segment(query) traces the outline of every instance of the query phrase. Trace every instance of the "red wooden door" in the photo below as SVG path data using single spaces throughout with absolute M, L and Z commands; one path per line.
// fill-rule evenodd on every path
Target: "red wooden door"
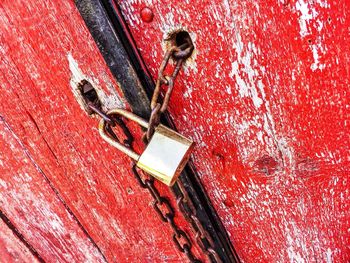
M 170 103 L 170 113 L 178 129 L 198 143 L 192 159 L 208 194 L 219 214 L 242 261 L 247 262 L 348 262 L 350 258 L 349 241 L 350 236 L 349 189 L 349 66 L 349 1 L 307 0 L 265 1 L 142 1 L 119 0 L 119 4 L 146 64 L 155 78 L 162 55 L 162 41 L 172 31 L 181 29 L 189 32 L 195 44 L 195 52 L 187 64 Z M 145 7 L 151 8 L 154 16 L 153 22 L 146 23 L 139 12 Z
M 1 81 L 0 110 L 0 216 L 0 262 L 34 261 L 57 262 L 149 262 L 186 261 L 186 256 L 173 246 L 171 228 L 160 221 L 153 209 L 153 200 L 148 192 L 140 188 L 130 170 L 131 162 L 128 158 L 109 146 L 99 137 L 97 127 L 98 119 L 89 117 L 76 100 L 77 85 L 83 78 L 93 83 L 107 107 L 128 107 L 119 89 L 119 85 L 113 78 L 77 9 L 72 1 L 2 1 L 0 5 L 0 33 L 1 53 L 0 76 Z M 191 233 L 183 217 L 178 216 L 174 219 L 184 231 Z M 191 251 L 196 257 L 201 258 L 198 248 L 194 246 Z M 170 190 L 162 185 L 161 193 L 169 196 Z M 133 133 L 137 138 L 142 134 L 138 127 Z
M 164 51 L 162 41 L 170 32 L 181 29 L 189 32 L 196 48 L 178 79 L 168 110 L 179 131 L 198 142 L 192 158 L 200 179 L 236 250 L 243 262 L 346 262 L 350 259 L 349 242 L 349 136 L 347 131 L 349 120 L 349 68 L 349 28 L 348 1 L 211 1 L 120 1 L 119 5 L 146 65 L 155 79 Z M 102 141 L 96 127 L 98 120 L 87 115 L 76 100 L 77 84 L 83 79 L 89 80 L 98 91 L 106 108 L 129 107 L 117 82 L 112 76 L 79 13 L 72 1 L 43 1 L 27 2 L 3 0 L 0 4 L 1 81 L 0 110 L 0 262 L 23 262 L 185 262 L 187 258 L 173 246 L 171 228 L 159 220 L 152 208 L 152 198 L 146 190 L 140 189 L 130 171 L 130 160 Z M 148 23 L 142 20 L 140 12 L 146 5 L 154 13 L 154 20 Z M 195 241 L 194 235 L 182 215 L 178 213 L 175 220 Z M 195 244 L 191 251 L 198 258 L 207 261 Z M 159 184 L 162 195 L 172 196 L 168 188 Z M 141 137 L 141 129 L 133 127 L 134 137 Z

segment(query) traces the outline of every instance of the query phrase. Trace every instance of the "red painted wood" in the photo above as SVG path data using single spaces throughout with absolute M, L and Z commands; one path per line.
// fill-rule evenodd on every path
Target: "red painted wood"
M 98 120 L 89 117 L 79 105 L 74 95 L 77 83 L 83 78 L 87 78 L 97 89 L 106 108 L 126 106 L 118 87 L 72 1 L 44 1 L 2 1 L 0 5 L 0 54 L 1 58 L 0 73 L 1 91 L 0 96 L 1 174 L 0 208 L 30 243 L 47 262 L 63 262 L 102 261 L 102 256 L 96 250 L 63 204 L 66 204 L 109 262 L 179 262 L 186 261 L 185 256 L 177 250 L 172 242 L 172 229 L 160 220 L 152 207 L 152 199 L 149 193 L 138 186 L 130 171 L 131 160 L 108 145 L 99 137 L 97 129 Z M 177 214 L 175 221 L 194 238 L 183 218 Z M 167 187 L 160 186 L 162 194 L 171 195 Z M 192 250 L 197 257 L 202 258 L 196 245 Z M 141 137 L 140 129 L 134 126 L 135 137 Z
M 348 262 L 350 257 L 349 142 L 349 73 L 350 51 L 348 47 L 350 19 L 347 11 L 350 7 L 349 1 L 306 0 L 274 1 L 173 1 L 119 0 L 120 6 L 146 64 L 155 78 L 163 53 L 162 40 L 172 31 L 182 29 L 189 31 L 197 49 L 186 65 L 186 73 L 181 73 L 170 104 L 170 112 L 179 131 L 198 142 L 192 159 L 201 179 L 231 238 L 243 262 Z M 144 23 L 140 16 L 140 10 L 146 6 L 153 10 L 154 16 L 153 23 Z
M 39 262 L 33 255 L 27 247 L 17 238 L 9 227 L 1 220 L 0 221 L 0 258 L 2 262 L 6 262 L 10 263 L 14 262 L 35 263 Z
M 39 254 L 45 261 L 75 262 L 88 261 L 105 262 L 104 258 L 83 232 L 73 218 L 69 215 L 64 206 L 45 180 L 45 176 L 36 162 L 14 132 L 3 119 L 0 119 L 0 145 L 3 153 L 0 159 L 0 171 L 1 175 L 0 180 L 0 207 L 4 214 L 11 220 L 13 224 L 30 244 Z

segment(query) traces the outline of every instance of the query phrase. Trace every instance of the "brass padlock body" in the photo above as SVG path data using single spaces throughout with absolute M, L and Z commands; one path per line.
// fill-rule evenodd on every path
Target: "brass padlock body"
M 155 132 L 145 150 L 138 159 L 137 166 L 143 170 L 169 186 L 173 185 L 176 180 L 181 173 L 189 158 L 194 145 L 193 141 L 190 140 L 176 132 L 162 125 L 156 126 Z
M 145 150 L 140 156 L 131 149 L 116 141 L 107 134 L 105 128 L 106 123 L 104 119 L 101 119 L 99 126 L 99 131 L 102 138 L 115 147 L 129 156 L 136 161 L 139 168 L 148 173 L 169 186 L 173 185 L 178 177 L 181 173 L 189 158 L 194 145 L 193 141 L 166 127 L 163 125 L 158 125 L 155 129 L 155 131 Z M 143 127 L 148 128 L 148 123 L 137 115 L 123 109 L 115 109 L 108 111 L 108 115 L 114 114 L 123 116 L 138 123 Z

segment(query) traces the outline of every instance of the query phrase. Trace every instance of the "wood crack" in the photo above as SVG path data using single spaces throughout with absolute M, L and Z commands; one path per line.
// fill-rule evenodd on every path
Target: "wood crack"
M 9 131 L 10 131 L 12 135 L 23 150 L 25 154 L 29 159 L 39 173 L 43 176 L 44 180 L 48 183 L 49 186 L 54 192 L 69 214 L 86 236 L 93 245 L 96 248 L 103 258 L 105 262 L 108 262 L 105 256 L 100 248 L 87 231 L 77 217 L 70 208 L 63 198 L 59 192 L 45 173 L 40 167 L 24 144 L 19 138 L 8 123 L 7 122 L 4 117 L 0 115 L 0 122 L 1 120 Z M 0 213 L 0 217 L 6 222 L 3 218 L 3 213 Z M 33 247 L 30 251 L 35 251 L 35 253 L 39 255 Z M 26 241 L 24 241 L 26 245 L 27 244 L 31 247 L 29 243 Z M 17 233 L 15 232 L 16 235 L 21 233 L 17 230 Z M 7 220 L 13 227 L 13 224 L 7 219 Z M 8 218 L 6 217 L 4 216 L 4 218 Z M 25 240 L 23 236 L 23 240 Z M 34 123 L 36 123 L 35 120 Z M 44 141 L 47 143 L 45 140 Z
M 13 233 L 29 250 L 36 259 L 40 262 L 45 262 L 44 260 L 36 250 L 20 232 L 9 219 L 0 209 L 0 217 L 1 219 L 8 227 Z M 1 115 L 0 117 L 1 119 Z

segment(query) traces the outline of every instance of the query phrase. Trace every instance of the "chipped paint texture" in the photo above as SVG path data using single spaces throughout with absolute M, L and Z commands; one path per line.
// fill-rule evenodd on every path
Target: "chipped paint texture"
M 186 256 L 177 250 L 171 240 L 172 228 L 161 222 L 153 208 L 152 197 L 147 191 L 140 188 L 130 170 L 131 160 L 111 147 L 100 138 L 97 130 L 98 120 L 88 117 L 77 101 L 78 94 L 76 88 L 78 82 L 85 78 L 93 83 L 106 109 L 114 107 L 127 106 L 119 89 L 119 85 L 113 78 L 96 45 L 72 1 L 12 1 L 6 0 L 1 2 L 0 11 L 0 80 L 2 88 L 0 95 L 0 208 L 18 230 L 46 262 L 185 262 Z M 176 222 L 194 239 L 184 218 L 177 214 Z M 141 137 L 141 130 L 135 124 L 132 128 L 135 137 Z M 168 188 L 160 186 L 161 195 L 172 196 Z M 203 257 L 195 245 L 192 250 L 198 258 Z M 0 245 L 7 241 L 0 236 Z M 141 145 L 135 144 L 136 149 L 141 151 Z
M 243 262 L 348 262 L 350 257 L 349 170 L 349 124 L 348 87 L 350 83 L 348 68 L 350 53 L 345 44 L 349 42 L 350 18 L 345 10 L 349 10 L 350 1 L 301 0 L 265 1 L 166 1 L 118 0 L 141 54 L 155 78 L 162 56 L 162 41 L 168 30 L 179 27 L 185 28 L 196 37 L 195 44 L 196 48 L 195 71 L 188 70 L 181 73 L 170 103 L 170 112 L 179 130 L 196 141 L 197 146 L 192 158 L 201 180 L 221 218 Z M 143 23 L 138 12 L 143 6 L 150 6 L 155 15 L 152 23 Z
M 300 29 L 300 34 L 301 38 L 310 37 L 315 32 L 313 39 L 308 40 L 313 44 L 310 45 L 313 57 L 313 62 L 311 66 L 312 71 L 318 70 L 322 70 L 327 66 L 319 61 L 322 56 L 326 55 L 327 48 L 325 47 L 323 42 L 325 23 L 328 23 L 324 19 L 319 17 L 319 12 L 326 11 L 323 9 L 329 9 L 330 5 L 325 1 L 310 1 L 298 0 L 295 5 L 296 10 L 300 13 L 299 21 Z
M 70 83 L 73 93 L 77 101 L 83 110 L 87 111 L 87 107 L 84 102 L 81 96 L 81 93 L 79 89 L 79 85 L 82 80 L 88 80 L 92 85 L 96 91 L 99 98 L 101 102 L 102 107 L 105 112 L 113 108 L 124 108 L 125 106 L 120 96 L 116 90 L 111 83 L 108 83 L 108 79 L 106 82 L 108 90 L 106 93 L 97 83 L 99 82 L 98 79 L 93 80 L 90 76 L 85 75 L 81 70 L 77 62 L 73 57 L 71 53 L 68 53 L 67 57 L 69 68 L 71 72 L 71 76 Z
M 23 244 L 6 224 L 0 219 L 0 253 L 2 262 L 8 262 L 31 263 L 37 263 L 39 262 L 31 253 L 27 247 Z
M 63 205 L 55 194 L 45 182 L 42 172 L 38 167 L 33 158 L 8 125 L 4 119 L 0 119 L 0 142 L 2 153 L 0 157 L 3 164 L 0 168 L 1 177 L 0 200 L 0 208 L 11 218 L 16 218 L 14 223 L 23 233 L 26 239 L 30 240 L 35 239 L 40 240 L 36 247 L 43 259 L 55 259 L 59 261 L 73 262 L 77 261 L 94 262 L 105 262 L 102 256 L 99 252 L 87 238 L 83 232 L 72 218 L 65 210 Z M 51 248 L 48 244 L 51 242 L 57 242 L 56 246 Z M 37 191 L 36 186 L 39 185 L 43 186 L 42 191 Z M 13 167 L 17 168 L 14 172 Z

